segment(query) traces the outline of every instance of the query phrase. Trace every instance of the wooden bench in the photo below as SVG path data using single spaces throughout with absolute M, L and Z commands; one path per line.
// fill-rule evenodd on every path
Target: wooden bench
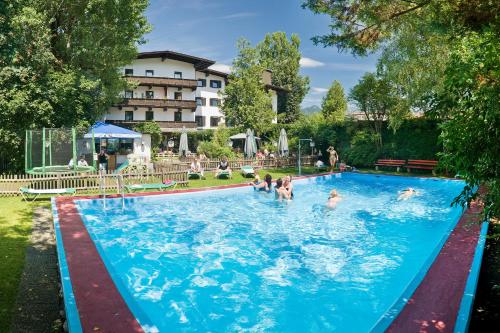
M 405 167 L 407 168 L 408 172 L 411 172 L 411 169 L 415 169 L 432 170 L 432 174 L 435 175 L 435 169 L 438 164 L 438 161 L 434 160 L 408 160 L 408 161 Z
M 384 159 L 380 159 L 374 164 L 377 171 L 378 170 L 380 166 L 387 167 L 396 167 L 397 171 L 398 172 L 399 172 L 401 167 L 405 165 L 406 161 L 404 160 L 400 160 Z

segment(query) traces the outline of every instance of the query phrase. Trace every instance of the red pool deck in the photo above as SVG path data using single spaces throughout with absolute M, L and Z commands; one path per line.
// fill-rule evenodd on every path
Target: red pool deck
M 80 217 L 74 199 L 97 198 L 93 196 L 84 197 L 57 197 L 56 202 L 60 229 L 73 290 L 83 332 L 143 332 L 143 330 L 130 310 L 116 287 Z M 406 305 L 388 328 L 387 332 L 453 332 L 455 322 L 480 232 L 480 225 L 473 219 L 480 209 L 474 203 L 463 215 L 449 237 L 424 278 Z M 191 192 L 249 186 L 245 184 L 235 184 L 202 189 L 192 189 L 130 194 L 126 196 L 139 196 Z

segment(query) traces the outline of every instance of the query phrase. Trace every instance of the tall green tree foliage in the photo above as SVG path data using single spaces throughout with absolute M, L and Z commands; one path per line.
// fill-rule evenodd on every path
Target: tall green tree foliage
M 335 80 L 332 84 L 322 102 L 322 111 L 323 115 L 326 119 L 335 123 L 341 123 L 344 121 L 347 110 L 347 100 L 342 86 L 339 81 Z
M 385 121 L 391 117 L 391 112 L 396 109 L 395 107 L 397 104 L 399 99 L 393 92 L 392 88 L 388 81 L 382 78 L 377 77 L 374 73 L 366 73 L 360 80 L 350 91 L 349 97 L 356 105 L 360 111 L 364 113 L 366 118 L 371 125 L 375 136 L 375 140 L 379 149 L 382 149 L 382 131 Z
M 379 76 L 391 82 L 408 106 L 425 111 L 430 110 L 442 121 L 442 136 L 445 152 L 441 161 L 445 166 L 459 171 L 466 177 L 467 185 L 456 202 L 466 203 L 475 197 L 472 190 L 478 184 L 485 184 L 490 189 L 484 199 L 486 216 L 499 215 L 500 209 L 498 171 L 498 165 L 491 160 L 491 156 L 498 156 L 498 152 L 490 147 L 498 147 L 498 106 L 492 107 L 491 103 L 498 104 L 498 91 L 499 71 L 493 64 L 498 64 L 498 46 L 500 42 L 500 2 L 485 0 L 454 0 L 394 1 L 388 2 L 384 0 L 369 1 L 305 0 L 302 6 L 318 13 L 328 14 L 332 17 L 331 32 L 327 35 L 315 37 L 314 42 L 329 46 L 337 46 L 340 50 L 349 49 L 353 54 L 364 55 L 382 48 L 383 55 L 379 65 Z
M 46 0 L 13 0 L 0 3 L 0 109 L 0 155 L 6 160 L 10 170 L 22 169 L 24 131 L 31 128 L 73 126 L 85 127 L 100 117 L 116 99 L 118 94 L 126 85 L 117 69 L 133 60 L 137 51 L 137 44 L 143 42 L 142 35 L 150 29 L 143 12 L 148 4 L 148 0 L 82 0 L 68 1 Z
M 272 109 L 271 95 L 266 89 L 262 79 L 262 75 L 264 68 L 260 63 L 258 58 L 256 49 L 251 47 L 247 40 L 241 39 L 238 42 L 239 55 L 233 60 L 233 70 L 229 77 L 229 82 L 223 94 L 224 100 L 222 107 L 222 112 L 226 115 L 226 120 L 230 125 L 240 127 L 253 129 L 258 133 L 262 132 L 275 119 L 275 114 Z
M 301 54 L 299 49 L 300 47 L 300 39 L 297 34 L 292 34 L 289 41 L 285 32 L 275 32 L 267 34 L 264 39 L 256 46 L 260 64 L 265 68 L 272 70 L 272 84 L 279 87 L 285 88 L 289 92 L 278 92 L 278 112 L 280 115 L 280 121 L 287 123 L 296 121 L 300 115 L 300 105 L 309 89 L 309 78 L 299 75 Z

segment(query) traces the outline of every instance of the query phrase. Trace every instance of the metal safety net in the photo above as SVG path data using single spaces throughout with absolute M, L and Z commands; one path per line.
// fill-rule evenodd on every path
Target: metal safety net
M 60 173 L 87 172 L 95 169 L 93 158 L 94 149 L 93 138 L 84 138 L 83 133 L 73 128 L 42 128 L 44 129 L 30 130 L 26 131 L 25 156 L 25 172 L 33 174 L 47 174 Z

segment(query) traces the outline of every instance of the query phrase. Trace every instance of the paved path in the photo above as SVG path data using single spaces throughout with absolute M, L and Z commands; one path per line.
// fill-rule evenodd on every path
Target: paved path
M 31 239 L 31 243 L 26 252 L 25 265 L 22 275 L 19 290 L 17 297 L 11 330 L 14 333 L 40 333 L 61 332 L 61 325 L 60 310 L 62 307 L 59 296 L 59 280 L 56 249 L 51 210 L 46 207 L 38 207 L 34 209 L 33 218 L 33 222 Z

